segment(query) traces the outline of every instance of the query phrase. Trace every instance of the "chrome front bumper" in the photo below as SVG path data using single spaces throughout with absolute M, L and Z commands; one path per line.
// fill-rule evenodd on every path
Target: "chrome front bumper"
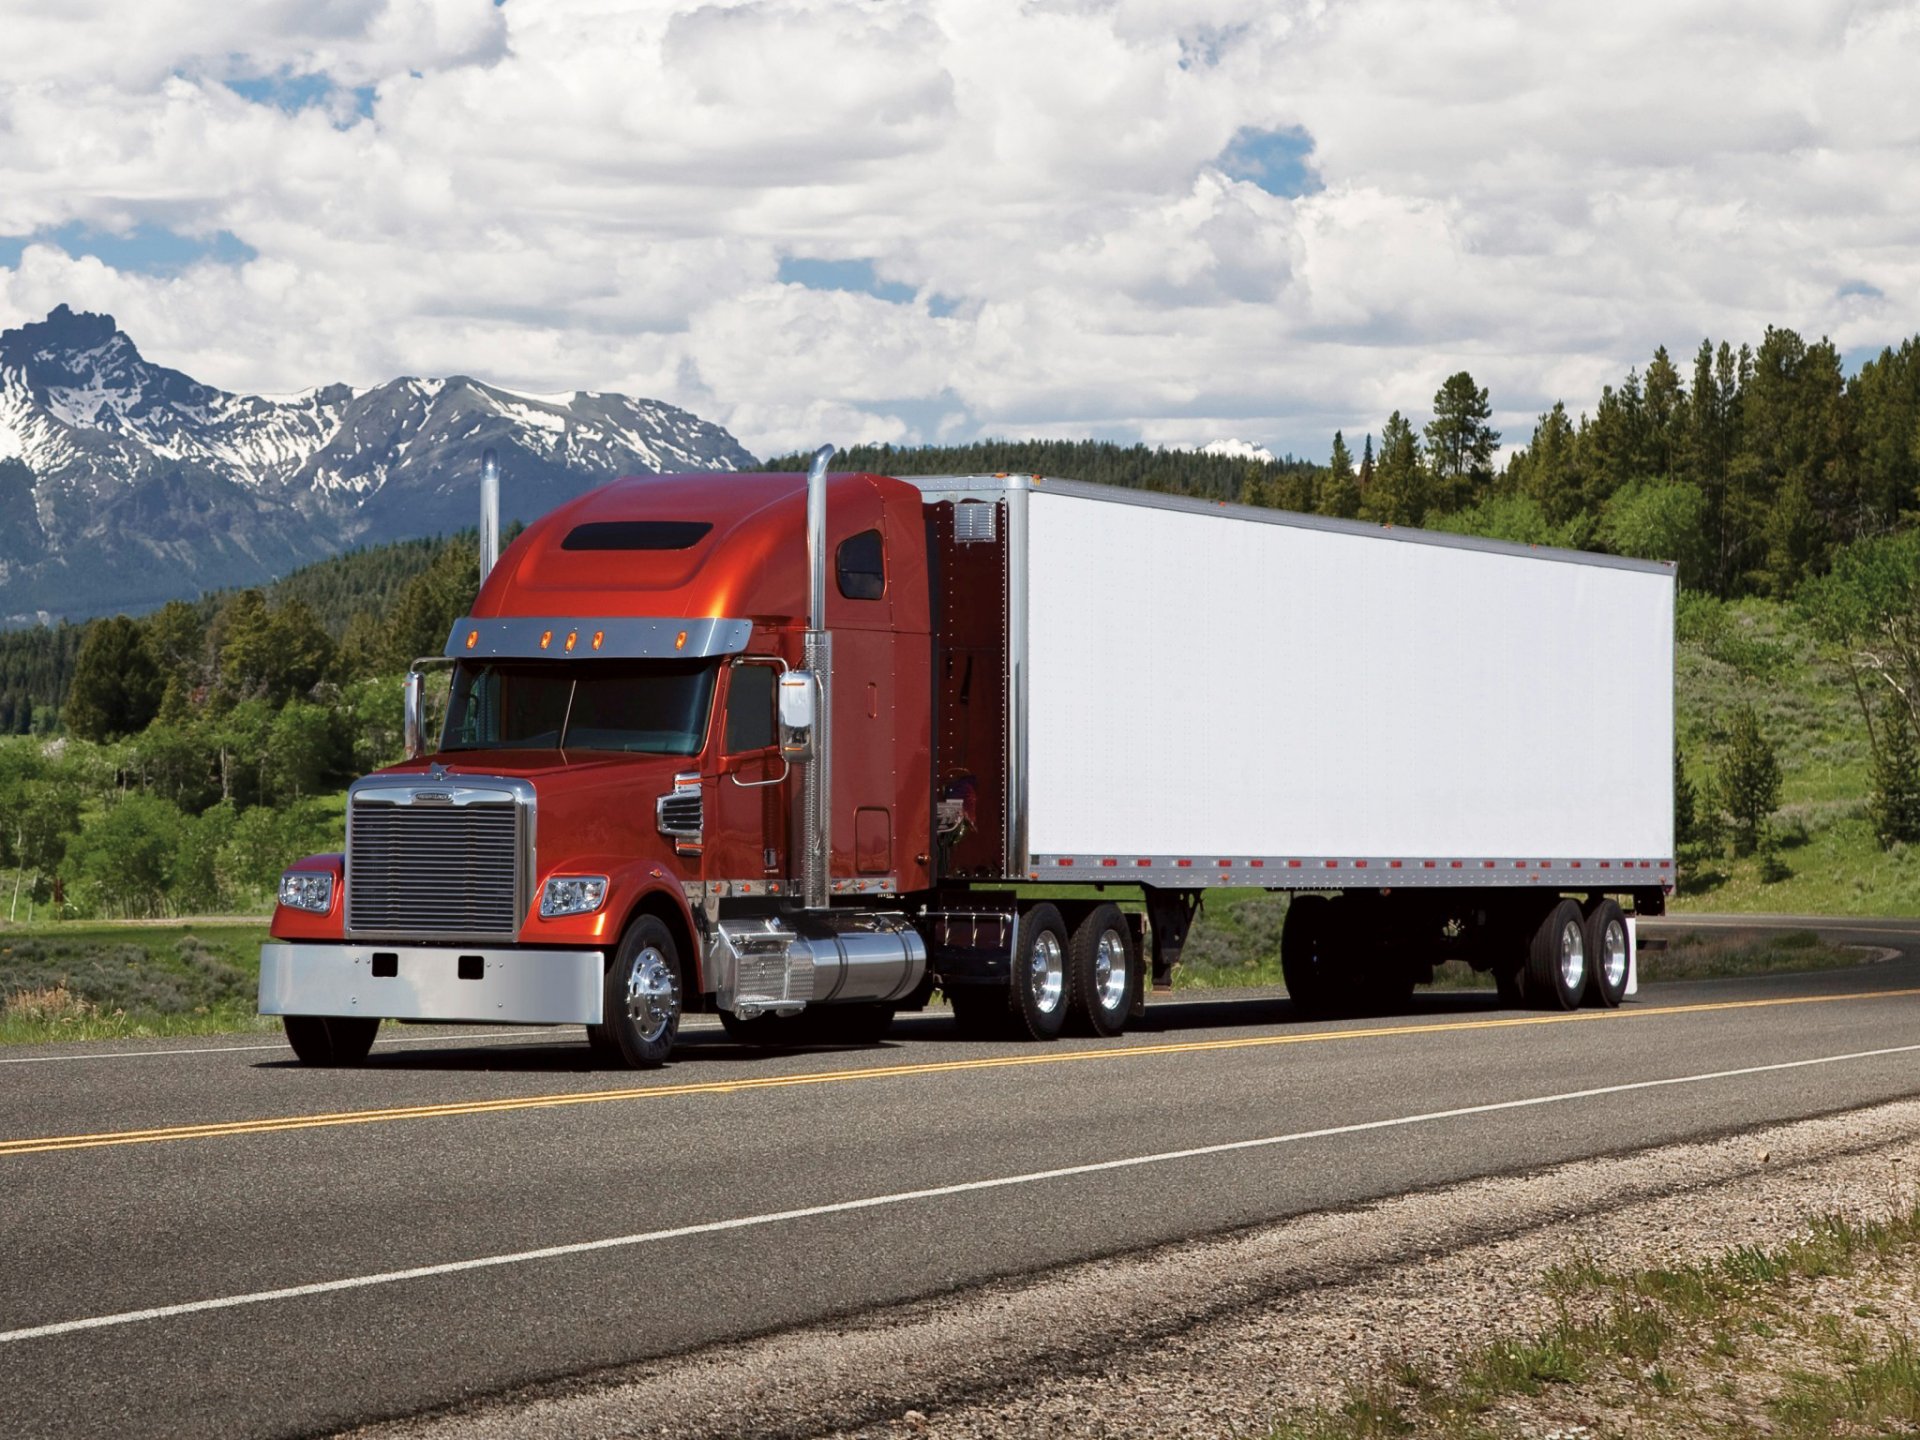
M 270 942 L 261 947 L 259 1011 L 265 1015 L 320 1015 L 451 1022 L 501 1022 L 535 1024 L 599 1024 L 602 1018 L 604 959 L 599 951 Z

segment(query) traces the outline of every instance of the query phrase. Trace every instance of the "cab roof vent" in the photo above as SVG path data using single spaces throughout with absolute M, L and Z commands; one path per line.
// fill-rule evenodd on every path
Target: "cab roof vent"
M 709 533 L 713 526 L 709 522 L 631 520 L 584 523 L 573 528 L 562 541 L 561 548 L 568 551 L 673 551 L 690 549 Z

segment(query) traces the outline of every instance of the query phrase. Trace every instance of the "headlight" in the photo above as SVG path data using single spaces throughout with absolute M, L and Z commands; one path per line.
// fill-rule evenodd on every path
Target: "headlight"
M 279 888 L 279 903 L 284 906 L 317 913 L 325 913 L 331 908 L 334 885 L 334 874 L 326 871 L 290 871 L 283 874 Z
M 607 883 L 605 876 L 558 877 L 547 879 L 541 898 L 540 913 L 543 918 L 588 913 L 598 910 L 604 901 Z

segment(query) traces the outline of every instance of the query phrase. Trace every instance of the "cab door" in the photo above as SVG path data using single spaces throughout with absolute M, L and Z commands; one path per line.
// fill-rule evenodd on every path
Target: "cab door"
M 727 665 L 721 752 L 715 797 L 716 823 L 707 827 L 704 870 L 708 881 L 747 882 L 755 894 L 768 884 L 776 884 L 786 875 L 790 767 L 779 751 L 775 709 L 777 678 L 787 666 L 778 658 L 748 655 L 736 658 Z

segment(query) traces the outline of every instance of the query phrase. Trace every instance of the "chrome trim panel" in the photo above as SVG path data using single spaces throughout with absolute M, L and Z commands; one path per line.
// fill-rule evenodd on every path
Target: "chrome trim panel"
M 544 659 L 669 659 L 706 658 L 737 653 L 747 648 L 753 623 L 746 619 L 599 617 L 584 616 L 463 618 L 458 619 L 450 632 L 444 652 L 449 657 Z M 596 632 L 603 637 L 598 649 L 592 643 Z M 573 637 L 573 649 L 567 650 L 568 637 Z
M 1007 734 L 1007 874 L 1019 874 L 1029 869 L 1029 763 L 1027 709 L 1029 669 L 1029 603 L 1028 486 L 1018 477 L 1012 477 L 1006 493 L 1008 590 L 1006 599 L 1008 635 Z
M 1413 543 L 1528 557 L 1559 562 L 1675 575 L 1675 566 L 1670 563 L 1571 550 L 1324 517 L 1055 477 L 1020 475 L 933 476 L 902 475 L 894 477 L 920 490 L 927 504 L 947 500 L 1000 498 L 1038 486 L 1048 491 L 1086 499 L 1174 511 L 1224 516 L 1257 522 Z
M 1026 881 L 1071 883 L 1144 884 L 1167 888 L 1259 888 L 1281 890 L 1519 887 L 1617 892 L 1660 886 L 1671 891 L 1677 875 L 1673 858 L 1488 859 L 1484 857 L 1362 857 L 1074 856 L 1040 855 L 1021 874 Z
M 344 933 L 349 940 L 444 941 L 462 943 L 513 942 L 533 900 L 537 843 L 537 794 L 532 782 L 523 778 L 447 774 L 436 767 L 423 775 L 365 777 L 349 786 L 346 815 Z M 512 807 L 514 839 L 510 922 L 501 929 L 440 930 L 421 920 L 356 925 L 355 838 L 357 808 L 363 806 L 417 807 L 447 816 L 469 807 Z M 462 871 L 446 871 L 448 893 L 455 893 L 466 879 Z M 402 877 L 415 884 L 418 877 Z
M 261 949 L 259 1009 L 263 1015 L 321 1015 L 450 1022 L 503 1022 L 537 1024 L 599 1024 L 602 1018 L 604 957 L 599 950 L 486 949 L 438 946 L 397 946 L 269 942 Z M 477 979 L 459 979 L 460 960 L 478 956 L 483 974 Z M 391 957 L 396 975 L 376 978 L 372 971 L 374 956 Z

